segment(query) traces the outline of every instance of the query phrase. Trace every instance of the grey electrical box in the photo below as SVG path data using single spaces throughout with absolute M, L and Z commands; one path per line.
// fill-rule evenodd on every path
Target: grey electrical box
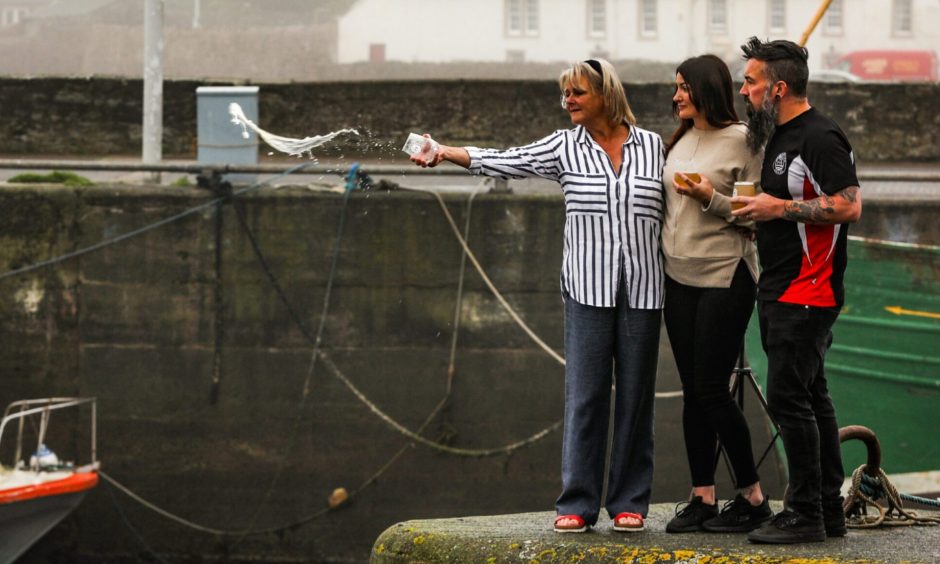
M 197 125 L 198 147 L 197 159 L 199 163 L 210 164 L 255 165 L 258 161 L 258 142 L 257 133 L 247 128 L 248 137 L 244 136 L 246 129 L 232 122 L 229 107 L 231 103 L 237 103 L 247 118 L 256 123 L 258 122 L 258 98 L 259 86 L 201 86 L 196 88 L 197 104 Z M 235 183 L 249 183 L 256 181 L 256 174 L 230 174 L 225 176 L 226 180 Z

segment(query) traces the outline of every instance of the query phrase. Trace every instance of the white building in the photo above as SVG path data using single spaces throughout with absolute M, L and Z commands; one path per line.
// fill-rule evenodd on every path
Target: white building
M 711 52 L 731 61 L 740 57 L 739 46 L 752 34 L 762 38 L 799 40 L 820 5 L 821 0 L 436 0 L 358 0 L 338 22 L 338 63 L 394 61 L 408 62 L 505 61 L 561 62 L 601 56 L 614 60 L 631 59 L 676 62 L 695 54 Z M 940 0 L 835 0 L 808 42 L 811 68 L 823 68 L 838 54 L 861 49 L 914 49 L 940 51 Z

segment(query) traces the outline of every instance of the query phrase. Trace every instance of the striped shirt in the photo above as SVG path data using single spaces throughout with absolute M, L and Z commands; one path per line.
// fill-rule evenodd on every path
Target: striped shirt
M 560 130 L 532 144 L 503 150 L 468 148 L 471 173 L 506 178 L 541 177 L 559 182 L 564 193 L 566 214 L 561 282 L 562 291 L 581 304 L 598 307 L 615 307 L 621 275 L 625 276 L 628 306 L 637 309 L 659 309 L 663 307 L 663 287 L 664 275 L 660 239 L 664 210 L 664 193 L 662 173 L 664 163 L 663 144 L 659 135 L 633 126 L 623 147 L 623 163 L 619 171 L 613 170 L 610 158 L 581 125 L 569 130 Z

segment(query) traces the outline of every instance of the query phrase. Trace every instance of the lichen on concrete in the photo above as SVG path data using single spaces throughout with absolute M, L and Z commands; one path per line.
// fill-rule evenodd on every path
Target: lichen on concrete
M 825 542 L 797 545 L 760 545 L 748 543 L 744 534 L 665 534 L 664 528 L 674 509 L 673 504 L 658 504 L 651 507 L 646 531 L 641 533 L 619 533 L 611 531 L 611 521 L 604 515 L 591 531 L 585 534 L 556 534 L 551 530 L 552 512 L 409 521 L 394 525 L 380 535 L 372 550 L 371 561 L 375 564 L 406 562 L 443 563 L 451 562 L 526 563 L 603 563 L 616 562 L 636 564 L 672 563 L 681 564 L 866 564 L 893 562 L 935 562 L 940 555 L 940 527 L 900 527 L 866 531 L 852 530 L 847 537 L 830 539 Z M 775 502 L 777 511 L 783 506 Z

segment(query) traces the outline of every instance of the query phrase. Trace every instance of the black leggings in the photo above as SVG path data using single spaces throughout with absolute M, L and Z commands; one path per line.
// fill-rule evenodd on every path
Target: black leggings
M 754 461 L 749 430 L 744 415 L 729 391 L 729 383 L 753 308 L 756 294 L 756 286 L 743 260 L 736 269 L 730 288 L 701 288 L 684 285 L 666 277 L 664 318 L 683 389 L 683 428 L 693 487 L 715 485 L 716 443 L 720 441 L 731 463 L 737 487 L 742 488 L 753 484 L 759 480 Z

